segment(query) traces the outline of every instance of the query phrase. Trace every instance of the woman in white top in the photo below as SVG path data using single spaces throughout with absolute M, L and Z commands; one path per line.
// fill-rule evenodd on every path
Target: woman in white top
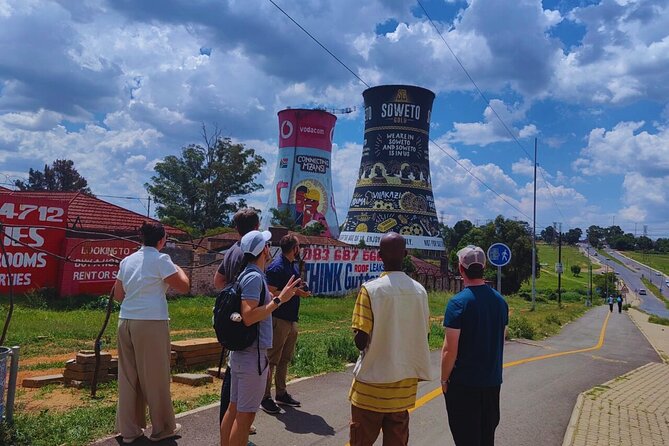
M 170 392 L 170 345 L 169 322 L 166 294 L 169 286 L 181 293 L 189 292 L 189 279 L 182 269 L 171 261 L 169 255 L 160 253 L 166 242 L 166 234 L 163 226 L 157 222 L 146 222 L 140 229 L 143 245 L 139 250 L 121 261 L 114 289 L 114 299 L 121 302 L 117 340 L 119 362 L 118 367 L 118 383 L 119 395 L 117 408 L 116 427 L 124 443 L 131 443 L 143 435 L 143 430 L 146 426 L 145 410 L 148 404 L 152 427 L 150 440 L 157 441 L 176 435 L 181 427 L 175 421 Z

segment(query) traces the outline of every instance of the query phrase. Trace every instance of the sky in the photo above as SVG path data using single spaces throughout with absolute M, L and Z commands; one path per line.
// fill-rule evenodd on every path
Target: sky
M 365 0 L 273 0 L 368 85 L 405 84 L 422 86 L 436 93 L 432 112 L 430 158 L 435 201 L 439 218 L 449 226 L 464 218 L 480 224 L 499 216 L 531 222 L 533 209 L 533 157 L 535 137 L 538 149 L 537 230 L 560 221 L 564 231 L 577 227 L 620 225 L 624 231 L 653 237 L 669 237 L 669 0 L 545 0 Z M 364 130 L 362 93 L 367 87 L 299 28 L 268 0 L 0 0 L 0 185 L 6 186 L 60 157 L 72 160 L 98 197 L 145 214 L 147 210 L 145 183 L 152 177 L 155 164 L 188 144 L 201 142 L 201 126 L 218 127 L 227 136 L 258 151 L 268 162 L 257 181 L 268 187 L 243 198 L 251 205 L 265 210 L 277 161 L 278 111 L 287 107 L 324 107 L 330 109 L 356 107 L 356 112 L 338 115 L 332 157 L 333 185 L 340 225 L 344 220 L 358 173 Z

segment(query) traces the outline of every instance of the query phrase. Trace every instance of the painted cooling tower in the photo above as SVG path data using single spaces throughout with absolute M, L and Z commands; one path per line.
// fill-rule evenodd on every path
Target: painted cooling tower
M 409 249 L 445 250 L 440 233 L 431 184 L 429 160 L 429 132 L 431 108 L 435 96 L 433 92 L 420 87 L 397 85 L 371 87 L 363 92 L 365 107 L 365 133 L 359 175 L 339 240 L 351 244 L 357 244 L 362 240 L 369 246 L 378 246 L 382 235 L 390 230 L 404 235 Z
M 335 238 L 339 236 L 339 228 L 332 189 L 331 161 L 332 138 L 337 117 L 323 110 L 287 109 L 279 112 L 279 148 L 278 161 L 268 206 L 262 214 L 261 228 L 269 228 L 273 216 L 270 209 L 274 208 L 284 211 L 288 209 L 296 224 L 305 227 L 320 222 L 325 228 L 323 235 Z

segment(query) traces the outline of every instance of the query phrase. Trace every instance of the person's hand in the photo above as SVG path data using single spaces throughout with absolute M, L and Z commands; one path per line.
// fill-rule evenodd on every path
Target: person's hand
M 448 381 L 441 381 L 441 385 L 442 391 L 445 395 L 446 394 L 448 389 Z
M 278 296 L 282 303 L 289 301 L 297 292 L 299 286 L 301 282 L 301 278 L 297 278 L 293 275 L 281 291 Z

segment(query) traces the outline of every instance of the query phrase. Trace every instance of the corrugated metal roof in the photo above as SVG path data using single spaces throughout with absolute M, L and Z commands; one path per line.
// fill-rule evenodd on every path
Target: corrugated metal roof
M 96 232 L 135 235 L 138 229 L 145 221 L 158 221 L 97 198 L 78 192 L 25 191 L 11 191 L 2 187 L 0 194 L 14 195 L 62 201 L 67 208 L 68 228 Z M 170 236 L 181 237 L 187 236 L 186 231 L 167 225 L 163 225 Z

